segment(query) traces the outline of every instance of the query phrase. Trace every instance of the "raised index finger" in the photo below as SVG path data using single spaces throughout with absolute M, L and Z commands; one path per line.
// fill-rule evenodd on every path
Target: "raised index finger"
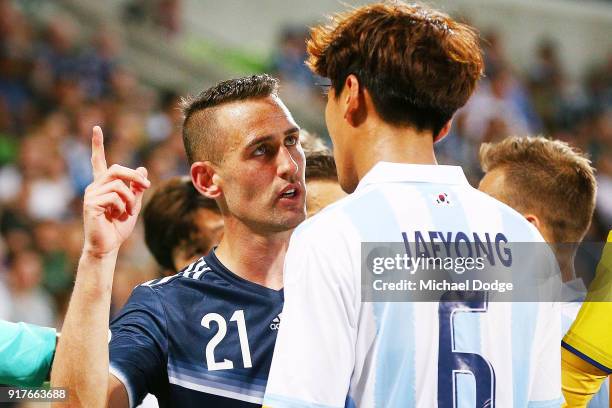
M 93 172 L 94 180 L 98 180 L 103 173 L 107 171 L 107 166 L 105 156 L 103 141 L 103 134 L 101 129 L 98 125 L 93 127 L 92 142 L 92 152 L 91 161 Z

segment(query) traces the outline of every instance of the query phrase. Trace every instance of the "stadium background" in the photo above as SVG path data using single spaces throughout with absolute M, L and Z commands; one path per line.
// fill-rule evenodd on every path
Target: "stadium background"
M 0 9 L 0 318 L 60 328 L 82 244 L 81 204 L 83 190 L 91 180 L 90 141 L 92 125 L 100 124 L 105 132 L 107 161 L 133 167 L 145 164 L 154 186 L 159 180 L 188 171 L 180 133 L 181 115 L 176 106 L 181 94 L 194 93 L 218 81 L 255 72 L 271 72 L 282 79 L 281 94 L 302 126 L 327 139 L 323 117 L 324 99 L 315 79 L 304 66 L 306 26 L 323 20 L 322 15 L 343 9 L 343 4 L 335 0 L 293 1 L 205 0 L 69 0 L 55 1 L 33 0 L 1 1 Z M 589 153 L 597 172 L 599 191 L 595 218 L 586 240 L 603 241 L 612 223 L 612 1 L 457 0 L 428 2 L 477 26 L 486 42 L 486 77 L 466 107 L 457 114 L 451 136 L 436 146 L 441 164 L 461 164 L 474 185 L 481 176 L 476 155 L 480 142 L 500 140 L 507 135 L 542 134 L 567 141 Z M 144 246 L 141 226 L 122 248 L 113 290 L 112 314 L 120 308 L 136 284 L 161 273 Z

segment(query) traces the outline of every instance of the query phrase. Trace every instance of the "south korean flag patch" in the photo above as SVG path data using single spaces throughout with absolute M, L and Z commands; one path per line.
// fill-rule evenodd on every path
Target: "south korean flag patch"
M 440 192 L 434 196 L 435 203 L 439 206 L 452 206 L 454 201 L 450 198 L 448 194 L 444 192 Z

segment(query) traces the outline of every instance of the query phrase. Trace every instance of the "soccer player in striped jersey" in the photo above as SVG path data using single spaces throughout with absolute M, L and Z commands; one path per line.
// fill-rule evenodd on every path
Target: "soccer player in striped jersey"
M 484 143 L 480 149 L 480 163 L 486 173 L 481 181 L 479 189 L 507 204 L 519 212 L 537 228 L 554 250 L 565 285 L 562 309 L 563 327 L 561 332 L 566 333 L 575 320 L 586 294 L 586 288 L 581 278 L 577 277 L 574 268 L 574 260 L 577 248 L 588 230 L 595 207 L 596 183 L 593 169 L 585 156 L 562 141 L 546 139 L 542 137 L 509 137 L 496 144 Z M 562 353 L 564 363 L 562 372 L 564 396 L 570 407 L 587 405 L 577 403 L 577 397 L 596 394 L 587 406 L 591 408 L 609 408 L 609 384 L 604 384 L 599 391 L 586 388 L 579 383 L 568 384 L 567 370 L 578 364 L 591 365 L 586 362 L 581 362 L 578 357 L 585 357 L 564 342 Z M 606 366 L 598 365 L 589 371 L 600 370 Z M 600 371 L 599 376 L 605 378 L 606 372 Z
M 224 235 L 217 248 L 175 275 L 148 282 L 135 288 L 126 305 L 110 325 L 111 339 L 107 345 L 108 318 L 113 272 L 119 246 L 132 231 L 140 206 L 143 189 L 149 186 L 145 169 L 132 170 L 116 166 L 106 169 L 100 128 L 94 131 L 92 161 L 95 179 L 85 195 L 84 208 L 86 242 L 77 273 L 75 287 L 58 347 L 52 375 L 52 385 L 69 387 L 73 405 L 136 407 L 147 393 L 155 394 L 161 406 L 198 406 L 248 407 L 261 405 L 283 303 L 282 268 L 290 233 L 305 218 L 304 155 L 299 143 L 299 128 L 277 94 L 277 81 L 265 74 L 222 82 L 185 102 L 183 136 L 191 168 L 191 181 L 201 194 L 217 201 L 224 220 Z
M 488 301 L 485 292 L 477 292 L 472 299 L 422 302 L 363 302 L 362 279 L 362 243 L 402 242 L 404 237 L 428 243 L 442 252 L 445 243 L 497 237 L 498 242 L 544 242 L 536 228 L 508 206 L 471 187 L 459 167 L 436 165 L 433 143 L 448 134 L 454 112 L 466 103 L 482 73 L 483 62 L 477 34 L 469 27 L 427 7 L 396 2 L 360 6 L 335 17 L 330 24 L 313 28 L 308 46 L 309 64 L 315 73 L 332 80 L 325 114 L 341 186 L 349 195 L 303 223 L 293 233 L 284 265 L 285 305 L 263 405 L 275 407 L 536 407 L 558 407 L 561 403 L 560 358 L 559 340 L 561 327 L 559 306 L 552 301 L 513 303 Z M 545 258 L 542 263 L 530 264 L 533 259 L 512 259 L 526 267 L 523 277 L 529 279 L 533 270 L 555 273 L 554 258 Z

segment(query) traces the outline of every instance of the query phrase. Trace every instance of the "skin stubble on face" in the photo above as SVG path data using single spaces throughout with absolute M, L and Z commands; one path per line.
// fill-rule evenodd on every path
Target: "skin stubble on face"
M 286 250 L 291 232 L 305 217 L 304 154 L 297 140 L 299 129 L 286 107 L 276 96 L 269 97 L 226 104 L 217 114 L 219 123 L 228 124 L 223 134 L 227 141 L 222 162 L 216 166 L 217 175 L 215 179 L 222 193 L 220 199 L 224 222 L 224 234 L 216 253 L 223 264 L 235 273 L 247 279 L 275 289 L 282 287 L 282 269 Z M 298 193 L 294 198 L 281 199 L 281 191 L 294 185 Z

